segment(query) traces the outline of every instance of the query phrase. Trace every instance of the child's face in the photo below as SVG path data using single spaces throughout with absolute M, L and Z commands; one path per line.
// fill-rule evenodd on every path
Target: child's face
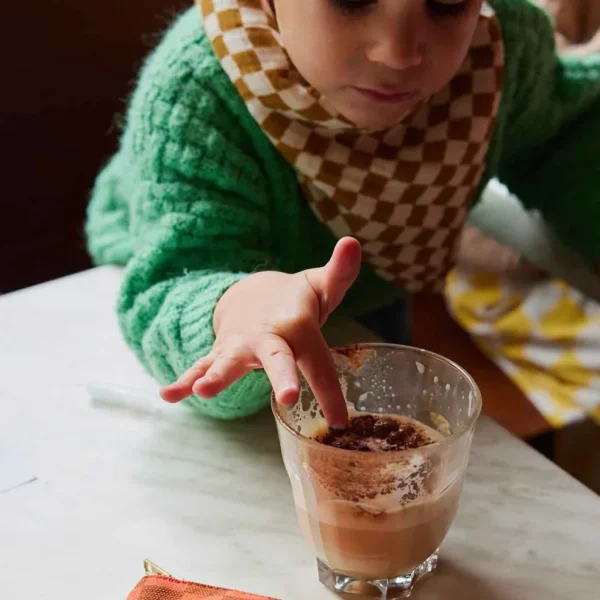
M 275 0 L 278 27 L 291 60 L 302 76 L 332 103 L 339 112 L 360 127 L 367 129 L 384 129 L 396 123 L 418 102 L 441 90 L 457 73 L 468 51 L 479 17 L 483 0 Z

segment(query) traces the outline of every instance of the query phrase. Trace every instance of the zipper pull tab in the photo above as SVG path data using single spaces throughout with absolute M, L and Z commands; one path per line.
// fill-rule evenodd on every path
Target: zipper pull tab
M 147 575 L 160 575 L 168 577 L 172 577 L 172 575 L 148 559 L 144 559 L 144 570 Z

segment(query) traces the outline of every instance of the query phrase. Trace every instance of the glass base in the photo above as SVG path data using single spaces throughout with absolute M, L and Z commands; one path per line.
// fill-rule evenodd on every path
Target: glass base
M 437 567 L 439 551 L 437 551 L 411 572 L 387 579 L 373 580 L 369 581 L 356 579 L 331 569 L 321 560 L 317 559 L 320 582 L 331 590 L 339 594 L 353 594 L 368 598 L 375 598 L 381 600 L 391 600 L 397 598 L 406 598 L 410 596 L 417 582 L 433 572 Z

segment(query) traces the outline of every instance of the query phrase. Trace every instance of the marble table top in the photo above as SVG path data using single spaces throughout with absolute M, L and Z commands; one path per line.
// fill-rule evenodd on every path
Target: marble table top
M 315 560 L 301 539 L 271 415 L 267 413 L 240 423 L 223 423 L 202 419 L 181 406 L 171 407 L 158 400 L 155 387 L 120 339 L 113 307 L 121 276 L 120 269 L 102 268 L 0 297 L 0 595 L 8 599 L 57 598 L 64 600 L 123 600 L 142 575 L 142 560 L 147 557 L 178 577 L 291 600 L 327 600 L 335 597 L 317 582 Z M 600 570 L 600 499 L 500 427 L 484 418 L 478 427 L 459 515 L 442 549 L 441 569 L 412 595 L 418 600 L 590 600 L 599 598 Z M 338 324 L 335 341 L 356 341 L 365 336 L 362 331 Z

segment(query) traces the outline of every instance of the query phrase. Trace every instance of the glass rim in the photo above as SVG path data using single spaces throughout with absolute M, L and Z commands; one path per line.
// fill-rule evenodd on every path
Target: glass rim
M 472 376 L 462 367 L 452 360 L 437 353 L 420 348 L 404 345 L 381 342 L 368 342 L 334 346 L 330 348 L 332 355 L 337 351 L 353 348 L 384 348 L 406 350 L 421 356 L 425 356 L 439 360 L 459 372 L 471 386 L 476 404 L 475 410 L 464 425 L 457 430 L 441 440 L 418 448 L 409 448 L 402 450 L 393 450 L 385 453 L 395 456 L 420 450 L 427 449 L 443 448 L 458 441 L 474 429 L 482 410 L 482 395 L 479 387 Z M 285 422 L 279 412 L 280 405 L 276 401 L 274 392 L 271 392 L 271 409 L 277 422 L 296 439 L 304 443 L 327 451 L 334 452 L 352 453 L 363 457 L 372 456 L 378 453 L 365 453 L 358 450 L 348 450 L 325 445 L 303 435 L 296 431 Z

